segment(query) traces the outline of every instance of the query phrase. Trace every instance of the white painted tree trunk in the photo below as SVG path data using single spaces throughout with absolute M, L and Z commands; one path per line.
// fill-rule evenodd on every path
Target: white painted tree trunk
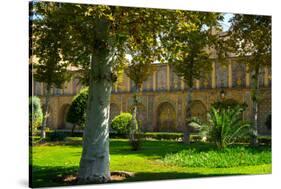
M 112 73 L 112 64 L 114 53 L 112 53 L 108 50 L 101 49 L 95 53 L 91 62 L 91 74 L 87 109 L 86 126 L 84 131 L 83 142 L 83 147 L 82 156 L 80 161 L 80 165 L 78 173 L 78 183 L 102 183 L 110 181 L 110 173 L 109 140 L 109 126 L 110 104 L 110 99 L 112 87 L 112 79 L 111 81 Z
M 254 147 L 255 146 L 258 144 L 258 103 L 259 79 L 259 66 L 255 71 L 254 84 L 252 93 L 253 109 L 253 118 L 254 122 L 252 126 L 252 138 L 251 143 Z
M 51 88 L 49 87 L 48 86 L 46 90 L 47 94 L 46 92 L 45 103 L 45 108 L 44 106 L 45 112 L 44 111 L 43 121 L 41 127 L 41 133 L 40 135 L 42 139 L 45 139 L 46 137 L 46 129 L 47 121 L 49 114 L 49 104 L 50 94 Z

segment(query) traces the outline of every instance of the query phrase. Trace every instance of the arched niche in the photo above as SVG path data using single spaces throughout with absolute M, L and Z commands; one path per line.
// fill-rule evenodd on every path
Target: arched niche
M 58 128 L 60 129 L 71 128 L 71 123 L 68 123 L 66 120 L 68 111 L 70 107 L 70 104 L 65 104 L 63 105 L 62 105 L 59 111 L 58 124 Z
M 160 104 L 157 109 L 157 124 L 155 129 L 156 131 L 167 132 L 174 132 L 177 130 L 176 123 L 176 112 L 174 107 L 168 102 L 164 102 Z
M 207 109 L 205 105 L 204 105 L 202 101 L 198 100 L 196 100 L 192 102 L 191 105 L 191 113 L 192 117 L 196 117 L 200 119 L 202 121 L 206 121 L 207 117 Z
M 266 98 L 262 100 L 258 103 L 258 130 L 259 134 L 270 134 L 271 132 L 266 126 L 266 121 L 267 117 L 271 114 L 271 100 L 270 98 Z

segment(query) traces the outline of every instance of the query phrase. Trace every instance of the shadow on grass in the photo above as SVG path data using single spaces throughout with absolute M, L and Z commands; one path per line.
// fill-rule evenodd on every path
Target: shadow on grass
M 33 188 L 42 187 L 62 186 L 70 185 L 72 184 L 64 180 L 64 178 L 69 175 L 76 175 L 77 173 L 78 167 L 75 166 L 71 167 L 65 167 L 59 166 L 55 167 L 47 166 L 32 166 L 30 172 L 30 181 L 29 185 Z
M 243 174 L 221 174 L 219 173 L 215 174 L 211 174 L 193 173 L 189 173 L 171 172 L 162 172 L 158 173 L 148 172 L 138 172 L 140 173 L 136 173 L 134 177 L 131 177 L 126 180 L 127 182 L 146 181 L 153 181 L 166 180 L 185 179 L 198 178 L 211 177 L 230 176 L 234 176 L 241 175 Z
M 71 175 L 76 177 L 77 173 L 78 167 L 49 167 L 33 166 L 32 171 L 30 182 L 30 187 L 34 188 L 43 187 L 64 186 L 79 185 L 75 182 L 66 180 L 64 179 Z M 156 181 L 163 180 L 180 179 L 197 178 L 208 177 L 229 176 L 242 175 L 240 174 L 209 174 L 191 173 L 169 172 L 138 172 L 133 176 L 125 179 L 121 181 L 115 180 L 117 181 L 111 181 L 110 183 L 132 182 L 147 181 Z

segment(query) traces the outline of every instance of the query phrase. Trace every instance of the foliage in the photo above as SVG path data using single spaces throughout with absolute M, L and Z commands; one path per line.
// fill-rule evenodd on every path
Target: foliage
M 232 144 L 240 137 L 244 136 L 248 134 L 248 127 L 250 126 L 249 123 L 245 122 L 242 120 L 241 115 L 244 110 L 244 109 L 239 106 L 235 106 L 235 107 L 223 109 L 217 109 L 213 107 L 211 107 L 210 111 L 207 116 L 208 121 L 207 123 L 203 123 L 198 120 L 194 119 L 192 123 L 193 127 L 199 127 L 201 131 L 200 131 L 203 137 L 207 137 L 207 139 L 215 143 L 218 148 L 224 148 L 231 144 Z
M 211 105 L 214 107 L 214 108 L 219 110 L 221 109 L 225 109 L 229 108 L 231 109 L 236 107 L 237 106 L 238 106 L 243 109 L 244 112 L 248 106 L 246 103 L 238 103 L 237 101 L 233 100 L 224 100 L 222 101 L 217 101 Z
M 262 68 L 271 66 L 271 53 L 272 49 L 271 44 L 272 39 L 271 38 L 272 33 L 271 28 L 272 25 L 270 16 L 252 15 L 246 15 L 236 14 L 231 21 L 232 23 L 230 31 L 230 36 L 228 42 L 230 45 L 232 53 L 238 56 L 241 62 L 243 61 L 248 67 L 247 71 L 251 73 L 252 81 L 251 92 L 251 96 L 253 103 L 254 110 L 253 117 L 254 122 L 251 129 L 252 131 L 252 144 L 256 145 L 258 141 L 257 139 L 258 133 L 258 102 L 260 97 L 259 94 L 259 77 L 262 73 Z
M 85 125 L 86 109 L 88 97 L 88 88 L 83 88 L 85 89 L 80 90 L 80 92 L 74 97 L 67 113 L 66 120 L 71 123 L 74 124 L 84 127 Z
M 233 52 L 244 60 L 244 61 L 249 67 L 249 71 L 258 71 L 253 74 L 260 74 L 258 67 L 259 68 L 263 66 L 270 66 L 271 64 L 271 16 L 251 15 L 246 15 L 236 14 L 231 21 L 231 25 L 229 42 Z
M 32 55 L 31 59 L 32 61 L 32 65 L 35 70 L 34 75 L 34 79 L 39 82 L 43 82 L 46 90 L 45 97 L 46 95 L 43 122 L 41 129 L 41 137 L 45 139 L 45 130 L 48 113 L 49 100 L 51 92 L 51 87 L 63 88 L 64 83 L 69 80 L 71 76 L 67 70 L 68 62 L 64 61 L 61 55 L 62 42 L 62 38 L 65 34 L 57 24 L 55 21 L 57 16 L 55 10 L 59 9 L 59 6 L 53 4 L 46 10 L 48 13 L 48 17 L 44 15 L 40 18 L 35 18 L 38 14 L 42 8 L 39 3 L 35 3 L 33 11 L 33 17 L 30 17 L 32 24 Z
M 57 24 L 56 19 L 56 12 L 60 7 L 54 4 L 50 4 L 47 11 L 49 16 L 44 15 L 44 19 L 37 18 L 32 20 L 33 33 L 32 40 L 32 54 L 34 58 L 38 59 L 38 62 L 33 62 L 33 67 L 36 71 L 34 74 L 34 79 L 39 82 L 43 82 L 46 83 L 47 89 L 53 87 L 62 88 L 65 81 L 69 80 L 70 76 L 67 70 L 68 62 L 64 61 L 61 55 L 62 42 L 62 38 L 65 34 Z M 43 11 L 41 3 L 37 3 L 34 7 L 34 16 L 38 16 L 38 12 Z
M 177 75 L 183 78 L 189 87 L 193 88 L 193 81 L 196 79 L 206 78 L 207 74 L 209 74 L 212 68 L 211 63 L 211 55 L 215 53 L 210 49 L 214 47 L 218 44 L 220 28 L 219 27 L 219 21 L 223 18 L 221 14 L 215 13 L 211 13 L 195 12 L 191 15 L 187 12 L 182 12 L 176 19 L 176 20 L 172 26 L 172 28 L 169 32 L 165 33 L 161 36 L 161 41 L 165 50 L 162 51 L 166 52 L 165 57 L 169 63 L 171 63 L 173 68 Z M 189 27 L 189 31 L 185 29 Z M 214 32 L 212 31 L 217 30 Z
M 121 114 L 117 116 L 113 119 L 111 124 L 111 128 L 119 134 L 128 134 L 129 132 L 129 127 L 132 119 L 132 115 L 129 113 L 121 113 Z
M 29 126 L 30 134 L 34 135 L 36 132 L 38 127 L 42 124 L 43 116 L 41 105 L 41 102 L 39 98 L 35 96 L 31 96 L 33 97 L 29 97 Z
M 136 89 L 137 89 L 136 92 L 139 90 L 142 84 L 148 77 L 151 73 L 152 71 L 151 62 L 147 62 L 145 63 L 131 63 L 126 67 L 125 68 L 125 72 L 128 77 L 133 81 L 134 81 Z
M 100 87 L 101 90 L 106 87 L 102 95 L 105 97 L 110 97 L 111 87 L 117 78 L 117 71 L 124 66 L 124 59 L 126 54 L 131 51 L 135 53 L 146 52 L 135 62 L 149 62 L 151 58 L 150 54 L 155 54 L 161 56 L 158 48 L 161 33 L 165 33 L 165 31 L 172 31 L 171 24 L 176 23 L 174 18 L 179 18 L 184 13 L 190 16 L 185 24 L 185 19 L 182 20 L 182 32 L 187 32 L 193 29 L 193 22 L 198 21 L 192 12 L 154 9 L 136 8 L 100 5 L 62 3 L 46 2 L 37 2 L 36 12 L 42 18 L 37 21 L 43 23 L 52 23 L 47 29 L 57 35 L 59 38 L 57 45 L 61 47 L 60 54 L 64 61 L 70 62 L 75 66 L 82 69 L 89 69 L 90 76 L 89 78 L 90 84 L 89 99 L 93 99 L 89 109 L 89 116 L 97 109 L 96 104 L 102 104 L 102 106 L 109 108 L 109 100 L 102 101 L 98 98 L 91 98 L 96 94 L 92 87 Z M 108 137 L 99 137 L 108 131 L 108 121 L 104 111 L 99 111 L 94 115 L 101 120 L 105 125 L 90 123 L 92 127 L 86 127 L 85 134 L 86 138 L 83 144 L 84 149 L 81 160 L 81 164 L 88 163 L 87 158 L 96 155 L 90 152 L 97 150 L 105 153 L 103 157 L 108 158 Z M 104 164 L 103 158 L 97 158 L 97 164 L 105 168 L 97 176 L 103 178 L 109 174 L 109 164 Z M 95 178 L 91 174 L 96 171 L 86 173 L 82 180 L 89 178 Z M 91 168 L 83 169 L 87 166 L 80 166 L 81 172 L 87 172 Z M 35 33 L 35 37 L 41 38 L 41 34 Z M 94 133 L 92 128 L 96 128 L 98 132 Z M 42 32 L 43 37 L 48 32 Z M 204 20 L 205 16 L 200 17 Z M 104 146 L 100 145 L 102 141 Z M 93 171 L 96 168 L 92 167 Z
M 211 149 L 205 151 L 201 151 L 195 148 L 187 149 L 174 154 L 169 154 L 165 156 L 163 161 L 168 164 L 171 164 L 179 166 L 188 167 L 194 167 L 217 168 L 226 168 L 244 166 L 249 166 L 266 164 L 271 163 L 271 150 L 265 149 L 256 149 L 252 148 L 235 146 L 236 147 L 227 148 L 220 150 Z
M 47 141 L 55 142 L 56 141 L 64 141 L 67 136 L 66 134 L 62 132 L 58 132 L 54 131 L 55 132 L 48 132 L 47 139 Z

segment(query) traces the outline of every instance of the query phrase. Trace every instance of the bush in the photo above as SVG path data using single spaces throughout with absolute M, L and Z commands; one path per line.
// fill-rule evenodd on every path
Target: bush
M 42 123 L 43 119 L 43 115 L 41 106 L 41 102 L 39 98 L 35 96 L 31 96 L 33 97 L 29 97 L 29 131 L 31 135 L 34 135 L 36 133 L 37 129 Z
M 183 133 L 177 133 L 161 132 L 148 132 L 144 134 L 145 139 L 146 138 L 150 138 L 160 140 L 182 140 L 183 136 Z
M 56 141 L 64 141 L 67 136 L 64 132 L 59 132 L 53 131 L 55 132 L 49 132 L 47 135 L 47 141 L 55 142 Z
M 88 88 L 84 88 L 74 97 L 67 113 L 66 121 L 72 123 L 74 126 L 75 128 L 75 125 L 80 125 L 78 126 L 84 127 L 85 125 L 86 112 L 86 108 L 88 97 Z
M 132 115 L 129 113 L 121 113 L 121 114 L 117 116 L 112 120 L 111 127 L 114 131 L 116 131 L 117 134 L 128 134 L 129 132 L 129 126 L 132 119 Z
M 201 135 L 202 135 L 212 142 L 216 142 L 215 143 L 218 148 L 223 148 L 235 142 L 240 138 L 248 135 L 249 131 L 248 126 L 249 128 L 250 124 L 242 121 L 241 114 L 245 110 L 238 105 L 237 106 L 224 108 L 216 108 L 212 106 L 210 111 L 208 114 L 208 121 L 207 123 L 203 123 L 197 120 L 193 120 L 192 124 L 197 127 L 199 127 L 201 131 L 200 130 Z

